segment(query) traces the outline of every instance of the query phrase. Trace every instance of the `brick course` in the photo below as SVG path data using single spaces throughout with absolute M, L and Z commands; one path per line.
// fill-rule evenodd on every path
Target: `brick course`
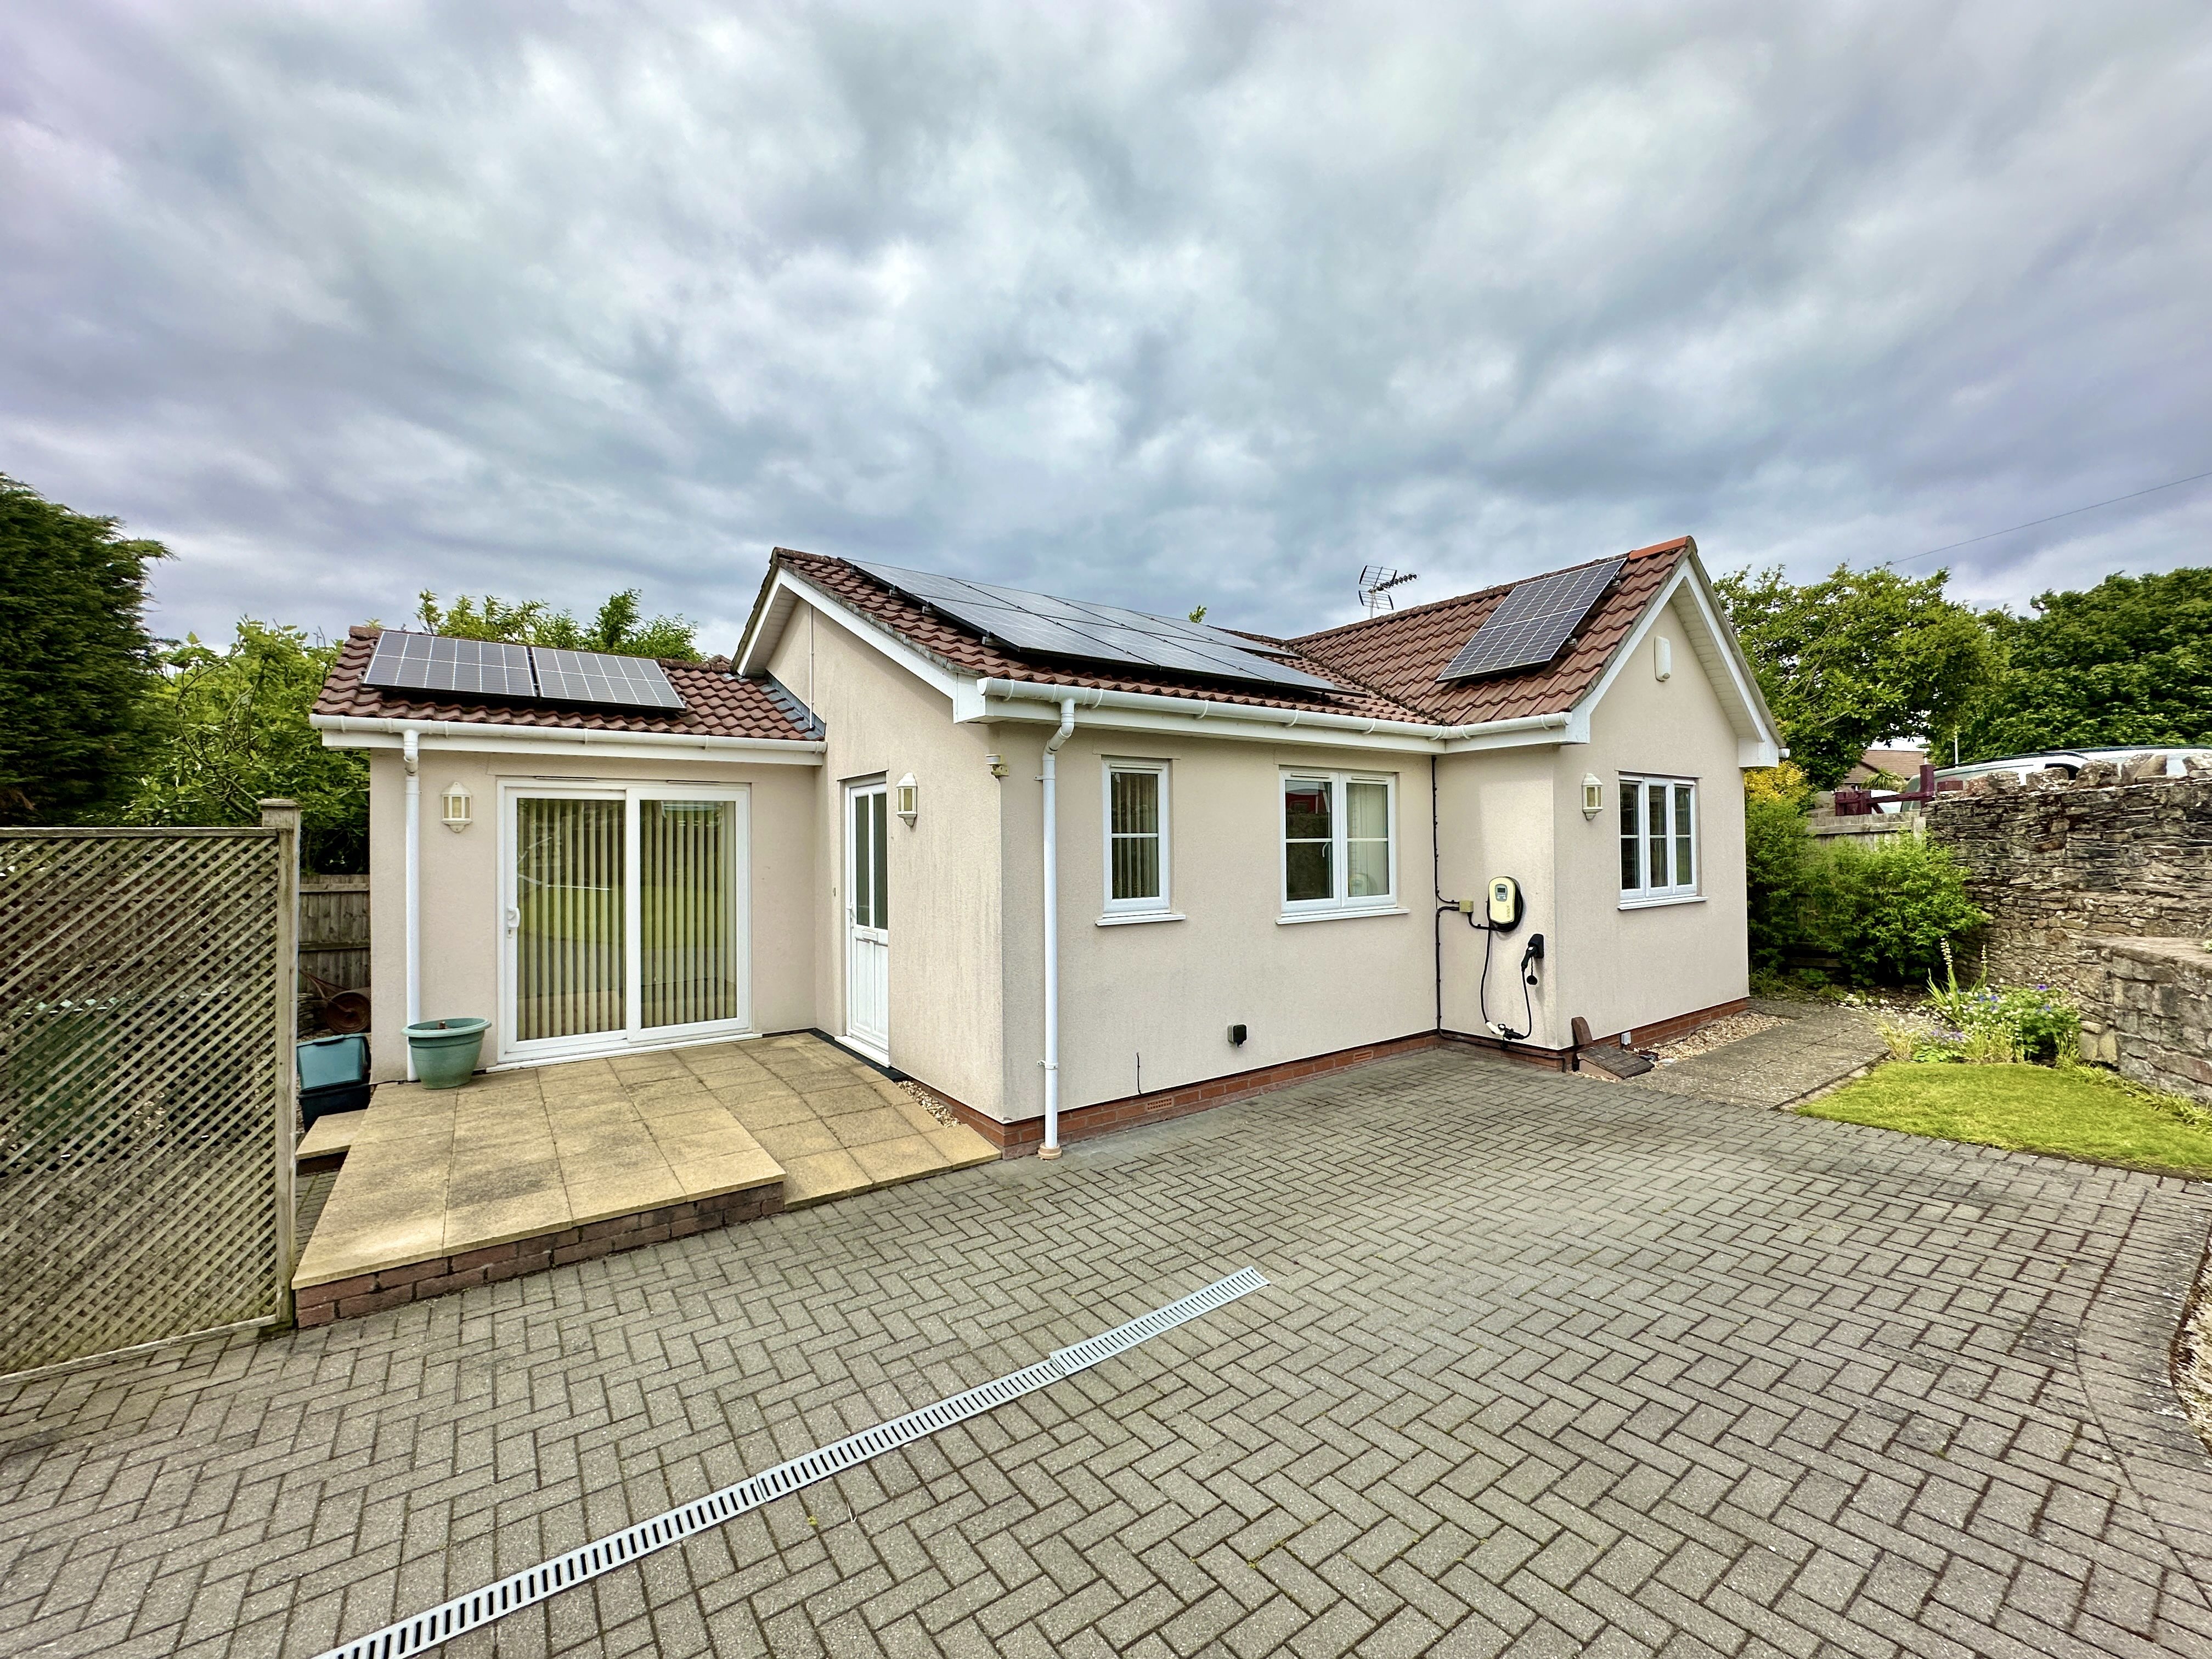
M 1447 1047 L 1476 1049 L 1510 1060 L 1551 1071 L 1575 1070 L 1574 1051 L 1526 1043 L 1509 1044 L 1486 1035 L 1432 1030 L 1154 1091 L 1061 1111 L 1060 1134 L 1063 1145 L 1109 1133 L 1167 1121 L 1248 1098 L 1304 1080 L 1404 1054 Z M 908 1079 L 950 1109 L 961 1122 L 975 1129 L 1008 1158 L 1035 1154 L 1043 1141 L 1042 1116 L 1003 1123 L 916 1079 Z M 1747 997 L 1673 1017 L 1632 1030 L 1639 1047 L 1668 1042 L 1748 1006 Z M 1619 1032 L 1595 1041 L 1617 1043 Z
M 779 1182 L 603 1220 L 302 1288 L 295 1293 L 297 1324 L 307 1328 L 372 1314 L 453 1292 L 759 1218 L 782 1210 L 782 1183 Z

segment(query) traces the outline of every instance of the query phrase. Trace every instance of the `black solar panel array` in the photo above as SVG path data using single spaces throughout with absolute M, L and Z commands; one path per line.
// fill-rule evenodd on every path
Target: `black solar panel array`
M 472 696 L 532 697 L 537 694 L 528 647 L 388 629 L 380 634 L 363 682 L 371 685 Z
M 548 700 L 631 707 L 678 708 L 684 707 L 657 662 L 648 659 L 534 647 L 532 654 L 538 681 L 538 696 Z
M 1270 658 L 1281 649 L 1216 629 L 1091 602 L 1080 602 L 871 562 L 858 565 L 887 586 L 1016 651 L 1308 690 L 1336 690 L 1333 683 Z
M 1516 585 L 1445 668 L 1438 679 L 1449 680 L 1549 664 L 1621 570 L 1626 560 L 1613 561 L 1551 574 Z
M 466 696 L 485 696 L 676 711 L 685 706 L 658 663 L 648 659 L 525 646 L 387 629 L 380 634 L 362 682 L 372 686 Z

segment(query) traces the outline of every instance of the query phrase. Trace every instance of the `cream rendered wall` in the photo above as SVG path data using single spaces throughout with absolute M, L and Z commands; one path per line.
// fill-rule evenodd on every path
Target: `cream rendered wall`
M 483 1052 L 489 1065 L 500 1053 L 501 874 L 500 793 L 501 782 L 534 779 L 559 783 L 667 781 L 749 787 L 750 997 L 754 1029 L 769 1032 L 816 1024 L 814 860 L 819 769 L 805 764 L 741 765 L 684 760 L 632 762 L 579 753 L 571 760 L 430 750 L 421 755 L 422 1004 L 424 1018 L 479 1016 L 494 1021 Z M 404 770 L 398 750 L 371 750 L 370 836 L 373 1061 L 378 1081 L 405 1074 Z M 457 781 L 472 794 L 475 823 L 458 833 L 440 823 L 441 795 Z
M 834 1033 L 842 1030 L 844 997 L 844 783 L 878 775 L 893 785 L 909 771 L 917 779 L 919 812 L 913 828 L 889 817 L 890 1052 L 894 1066 L 981 1111 L 997 1115 L 1004 1103 L 998 814 L 1001 791 L 1019 787 L 993 777 L 984 759 L 993 744 L 987 728 L 954 724 L 948 698 L 827 617 L 802 604 L 794 612 L 769 659 L 769 672 L 819 716 L 827 727 L 825 763 L 814 781 L 822 831 L 817 837 L 814 916 L 819 1025 Z
M 1557 1048 L 1566 1043 L 1566 1020 L 1555 1002 L 1550 967 L 1559 947 L 1563 920 L 1555 860 L 1553 804 L 1560 749 L 1542 745 L 1447 755 L 1438 763 L 1442 892 L 1449 900 L 1474 899 L 1478 921 L 1486 917 L 1486 887 L 1492 877 L 1510 876 L 1520 884 L 1524 898 L 1524 918 L 1516 931 L 1491 938 L 1457 914 L 1443 917 L 1443 1027 L 1450 1031 L 1486 1036 L 1483 1004 L 1486 943 L 1492 946 L 1486 981 L 1489 1017 L 1527 1033 L 1532 1045 Z M 1531 935 L 1546 934 L 1547 957 L 1538 987 L 1528 989 L 1526 1013 L 1517 964 Z
M 1561 1019 L 1580 1014 L 1601 1036 L 1746 996 L 1748 988 L 1742 784 L 1735 731 L 1673 605 L 1637 648 L 1593 713 L 1590 743 L 1559 750 L 1553 815 L 1559 848 L 1560 929 L 1572 947 L 1555 955 L 1549 976 Z M 1630 911 L 1619 908 L 1619 785 L 1624 771 L 1697 780 L 1700 900 Z M 1603 808 L 1591 822 L 1580 811 L 1583 774 L 1593 773 L 1603 782 Z M 1654 639 L 1671 640 L 1672 676 L 1663 683 L 1656 678 Z
M 1128 732 L 1082 725 L 1058 754 L 1062 1109 L 1136 1094 L 1139 1054 L 1146 1092 L 1430 1030 L 1434 1018 L 1429 908 L 1431 864 L 1428 760 L 1419 755 Z M 1396 775 L 1398 888 L 1407 914 L 1280 924 L 1280 777 L 1298 768 Z M 1006 1121 L 1042 1114 L 1041 754 L 1049 725 L 1000 722 L 996 744 L 1011 764 L 1000 842 L 1006 872 Z M 1108 757 L 1169 763 L 1170 904 L 1184 920 L 1100 927 L 1105 896 L 1103 760 Z M 1247 1024 L 1247 1043 L 1231 1046 L 1225 1028 Z

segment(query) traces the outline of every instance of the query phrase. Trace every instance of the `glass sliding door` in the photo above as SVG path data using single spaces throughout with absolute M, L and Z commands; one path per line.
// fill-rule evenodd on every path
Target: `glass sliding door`
M 623 1030 L 626 1021 L 625 931 L 625 804 L 621 799 L 525 798 L 517 802 L 514 904 L 509 908 L 515 984 L 514 1035 L 518 1041 L 532 1042 Z
M 727 800 L 647 798 L 639 802 L 641 988 L 640 1025 L 648 1029 L 731 1020 L 741 1014 L 734 909 L 735 806 Z
M 544 789 L 510 786 L 502 817 L 507 844 L 501 1058 L 520 1059 L 614 1051 L 626 1046 L 744 1031 L 750 1024 L 746 944 L 747 793 L 742 787 L 630 785 Z

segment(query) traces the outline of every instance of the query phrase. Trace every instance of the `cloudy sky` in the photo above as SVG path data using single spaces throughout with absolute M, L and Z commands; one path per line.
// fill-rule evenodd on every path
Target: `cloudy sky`
M 1348 618 L 1363 562 L 1417 570 L 1416 600 L 1691 531 L 1715 569 L 1779 561 L 1796 573 L 1900 556 L 2212 468 L 2212 9 L 2179 3 L 1588 3 L 758 7 L 685 3 L 16 0 L 0 17 L 0 471 L 167 541 L 156 631 L 222 631 L 240 611 L 325 629 L 406 616 L 422 586 L 591 603 L 618 586 L 702 621 L 708 649 L 732 642 L 773 544 L 884 559 L 1287 632 Z M 1959 550 L 1954 586 L 1989 602 L 2212 557 L 2212 478 Z

